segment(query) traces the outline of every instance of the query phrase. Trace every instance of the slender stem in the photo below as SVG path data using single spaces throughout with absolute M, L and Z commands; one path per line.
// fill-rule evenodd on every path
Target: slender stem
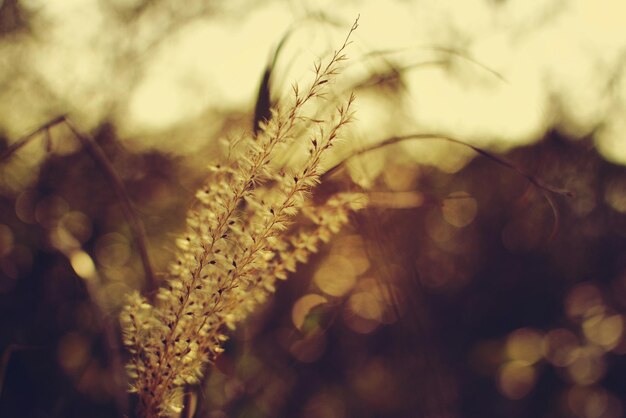
M 14 142 L 0 157 L 0 163 L 9 158 L 18 150 L 30 142 L 39 133 L 44 132 L 46 149 L 50 150 L 50 129 L 58 124 L 65 123 L 79 140 L 99 166 L 103 169 L 121 201 L 124 208 L 125 215 L 135 235 L 138 248 L 143 260 L 148 283 L 154 281 L 152 271 L 147 254 L 145 242 L 145 233 L 142 225 L 132 209 L 132 205 L 123 185 L 115 173 L 111 165 L 102 151 L 97 145 L 93 139 L 79 132 L 70 121 L 66 115 L 61 115 L 51 120 Z M 115 380 L 119 385 L 119 391 L 115 392 L 116 403 L 120 412 L 124 414 L 128 409 L 128 403 L 124 388 L 126 380 L 126 375 L 120 353 L 120 344 L 112 322 L 103 312 L 103 302 L 98 288 L 94 280 L 85 280 L 87 290 L 94 307 L 97 316 L 101 323 L 112 369 L 114 370 Z M 156 286 L 153 282 L 152 286 Z
M 65 113 L 52 119 L 22 137 L 10 145 L 0 156 L 0 163 L 11 157 L 14 153 L 35 138 L 38 133 L 44 132 L 46 136 L 47 147 L 49 147 L 49 132 L 50 128 L 63 123 L 67 125 L 72 132 L 85 148 L 96 163 L 103 171 L 105 175 L 110 182 L 122 206 L 125 217 L 133 233 L 136 246 L 139 252 L 146 278 L 147 294 L 151 296 L 157 288 L 157 284 L 154 275 L 147 248 L 147 240 L 144 225 L 136 214 L 129 196 L 124 185 L 115 172 L 111 164 L 102 150 L 91 136 L 81 133 L 74 125 Z
M 532 184 L 540 189 L 553 193 L 570 197 L 574 197 L 574 194 L 568 190 L 555 187 L 545 183 L 537 177 L 523 170 L 511 162 L 490 152 L 458 139 L 444 135 L 429 133 L 423 134 L 410 134 L 402 136 L 395 136 L 388 138 L 383 141 L 356 151 L 326 171 L 322 177 L 322 182 L 347 163 L 347 161 L 353 158 L 387 146 L 410 140 L 443 140 L 467 147 L 479 154 L 486 157 L 494 162 L 516 172 L 527 180 Z
M 411 134 L 400 136 L 395 136 L 388 138 L 383 141 L 356 151 L 329 169 L 321 176 L 320 181 L 323 182 L 347 163 L 350 159 L 387 146 L 410 140 L 443 140 L 467 147 L 498 164 L 515 172 L 527 179 L 527 181 L 539 189 L 546 200 L 551 210 L 554 217 L 554 223 L 549 238 L 550 242 L 556 235 L 560 222 L 560 218 L 558 210 L 551 194 L 556 194 L 574 198 L 574 193 L 566 189 L 561 189 L 545 183 L 543 180 L 527 172 L 511 162 L 490 152 L 458 139 L 444 135 L 427 133 L 422 134 Z
M 89 135 L 81 133 L 69 119 L 65 116 L 64 121 L 74 135 L 81 143 L 103 172 L 111 184 L 118 198 L 125 216 L 134 236 L 135 244 L 140 256 L 144 270 L 148 297 L 153 298 L 157 286 L 149 256 L 147 245 L 147 238 L 144 226 L 142 222 L 136 213 L 131 200 L 122 181 L 117 175 L 113 167 L 102 150 L 93 138 Z
M 15 152 L 30 142 L 39 133 L 43 131 L 47 132 L 50 128 L 67 121 L 67 115 L 60 115 L 49 121 L 27 134 L 20 138 L 16 141 L 11 144 L 6 150 L 4 150 L 0 156 L 0 163 L 11 157 Z

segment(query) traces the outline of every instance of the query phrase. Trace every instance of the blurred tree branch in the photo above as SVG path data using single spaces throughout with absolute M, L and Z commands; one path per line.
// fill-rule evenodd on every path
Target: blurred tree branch
M 552 240 L 558 230 L 560 218 L 556 204 L 551 195 L 555 194 L 570 197 L 574 197 L 574 193 L 566 189 L 556 187 L 545 182 L 537 176 L 529 173 L 517 165 L 502 157 L 466 142 L 449 136 L 433 133 L 418 133 L 399 136 L 393 136 L 367 147 L 355 151 L 334 166 L 330 168 L 322 175 L 320 179 L 322 183 L 335 173 L 339 169 L 345 165 L 350 159 L 388 146 L 411 140 L 443 140 L 466 147 L 496 163 L 515 172 L 534 186 L 539 189 L 549 205 L 554 217 L 554 222 L 549 239 Z
M 142 221 L 137 215 L 130 198 L 123 183 L 100 147 L 91 136 L 80 132 L 67 115 L 60 115 L 45 123 L 16 141 L 5 150 L 0 156 L 0 164 L 11 157 L 14 153 L 34 139 L 40 133 L 45 133 L 45 140 L 49 143 L 49 130 L 56 125 L 65 124 L 80 142 L 110 183 L 121 205 L 125 217 L 133 234 L 136 248 L 139 253 L 144 271 L 147 291 L 150 296 L 157 287 L 149 254 L 145 229 Z

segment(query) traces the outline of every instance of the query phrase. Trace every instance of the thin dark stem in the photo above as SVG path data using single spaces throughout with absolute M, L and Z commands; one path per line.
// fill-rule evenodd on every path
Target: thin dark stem
M 127 193 L 124 185 L 115 172 L 111 164 L 102 150 L 91 136 L 81 133 L 70 120 L 66 114 L 54 118 L 22 137 L 9 146 L 0 156 L 0 163 L 11 157 L 15 152 L 27 144 L 40 133 L 45 133 L 46 149 L 50 149 L 50 128 L 63 123 L 66 124 L 104 173 L 111 184 L 122 206 L 124 215 L 132 231 L 137 249 L 140 255 L 146 279 L 147 294 L 151 296 L 157 288 L 157 284 L 155 278 L 147 247 L 147 237 L 143 223 L 137 215 L 130 198 Z
M 460 50 L 438 46 L 426 45 L 419 48 L 428 49 L 437 52 L 439 52 L 465 60 L 479 67 L 505 83 L 509 84 L 509 81 L 500 73 L 486 65 L 475 59 L 468 54 Z M 379 56 L 385 57 L 383 56 L 400 53 L 416 48 L 414 47 L 408 47 L 406 48 L 401 48 L 382 50 L 373 50 L 365 55 L 374 57 Z M 433 64 L 443 64 L 448 63 L 448 60 L 439 60 L 431 62 Z
M 137 215 L 130 198 L 123 183 L 117 175 L 113 167 L 102 150 L 93 138 L 89 135 L 81 133 L 68 118 L 65 118 L 65 123 L 80 142 L 99 167 L 100 167 L 112 186 L 122 207 L 125 216 L 134 236 L 135 244 L 140 256 L 145 274 L 146 284 L 146 293 L 149 298 L 153 297 L 154 292 L 157 288 L 157 284 L 154 275 L 147 247 L 147 238 L 144 226 L 142 222 Z
M 103 171 L 115 191 L 122 206 L 124 214 L 132 230 L 137 248 L 141 257 L 148 287 L 152 289 L 157 288 L 147 250 L 145 230 L 141 221 L 137 216 L 124 186 L 105 155 L 92 137 L 81 133 L 78 130 L 65 114 L 51 120 L 19 139 L 3 152 L 0 158 L 0 163 L 9 158 L 18 150 L 32 140 L 39 133 L 43 132 L 46 148 L 49 152 L 51 146 L 50 129 L 58 124 L 65 123 L 91 156 L 96 163 Z M 96 284 L 91 280 L 85 280 L 87 290 L 98 318 L 100 319 L 112 369 L 114 370 L 114 378 L 120 390 L 115 393 L 116 403 L 121 413 L 125 414 L 128 409 L 128 401 L 124 390 L 126 379 L 123 361 L 120 354 L 120 343 L 114 326 L 110 319 L 105 314 L 102 308 L 104 304 Z
M 539 189 L 549 205 L 554 217 L 554 224 L 550 236 L 550 241 L 555 237 L 560 221 L 560 217 L 555 202 L 550 194 L 556 194 L 574 198 L 574 193 L 568 190 L 555 187 L 545 183 L 539 178 L 527 172 L 511 162 L 490 152 L 458 139 L 444 135 L 436 134 L 424 133 L 422 134 L 412 134 L 400 136 L 394 136 L 376 144 L 361 149 L 356 151 L 332 167 L 323 174 L 320 179 L 322 183 L 338 170 L 346 164 L 350 159 L 387 146 L 410 140 L 443 140 L 467 147 L 496 163 L 513 171 L 526 179 L 531 184 Z
M 27 144 L 36 137 L 36 135 L 42 132 L 48 132 L 49 129 L 54 126 L 62 123 L 66 121 L 68 115 L 60 115 L 42 125 L 36 129 L 25 135 L 10 145 L 0 156 L 0 163 L 11 157 L 15 152 Z
M 540 189 L 553 193 L 570 197 L 575 197 L 571 191 L 565 189 L 561 189 L 545 183 L 537 177 L 523 170 L 514 164 L 499 156 L 463 141 L 445 135 L 424 133 L 426 134 L 412 134 L 401 136 L 394 136 L 373 145 L 356 151 L 337 164 L 326 171 L 322 177 L 322 182 L 353 158 L 387 146 L 410 140 L 443 140 L 464 146 L 471 149 L 477 153 L 488 158 L 496 163 L 514 171 L 526 179 L 532 184 Z

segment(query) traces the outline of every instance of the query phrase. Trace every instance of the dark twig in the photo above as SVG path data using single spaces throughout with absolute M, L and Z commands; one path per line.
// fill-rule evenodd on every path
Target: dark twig
M 500 73 L 477 60 L 467 53 L 460 50 L 433 45 L 424 45 L 419 48 L 428 49 L 432 51 L 439 52 L 465 60 L 479 67 L 505 83 L 509 84 L 509 81 Z M 403 48 L 381 50 L 375 50 L 365 55 L 367 56 L 384 56 L 403 52 L 414 48 L 416 47 L 409 47 Z M 434 61 L 431 63 L 439 63 L 441 64 L 449 62 L 446 59 L 438 62 Z
M 145 275 L 147 289 L 145 293 L 151 296 L 157 288 L 157 284 L 154 275 L 147 247 L 147 238 L 144 226 L 136 213 L 131 200 L 127 193 L 125 186 L 115 172 L 113 167 L 100 147 L 91 136 L 81 133 L 68 118 L 65 118 L 65 123 L 101 169 L 111 184 L 115 192 L 122 207 L 123 212 L 134 236 L 135 244 L 141 259 Z
M 356 151 L 332 167 L 323 174 L 320 179 L 322 183 L 343 166 L 352 158 L 391 145 L 410 140 L 443 140 L 464 146 L 487 158 L 500 165 L 512 170 L 529 181 L 534 186 L 541 190 L 550 207 L 554 217 L 554 224 L 550 236 L 550 240 L 555 236 L 560 220 L 559 214 L 554 201 L 550 194 L 556 194 L 574 198 L 574 193 L 568 190 L 555 187 L 545 183 L 539 178 L 529 173 L 507 160 L 490 152 L 458 139 L 446 135 L 423 133 L 425 134 L 412 134 L 400 136 L 393 136 L 379 143 L 361 149 Z
M 101 149 L 92 137 L 81 133 L 70 120 L 66 114 L 54 118 L 19 139 L 9 146 L 0 156 L 0 163 L 11 157 L 14 153 L 33 139 L 39 133 L 43 132 L 47 150 L 50 151 L 50 129 L 62 123 L 66 124 L 104 173 L 111 184 L 122 206 L 124 215 L 132 231 L 137 249 L 141 259 L 146 279 L 147 292 L 150 296 L 157 287 L 147 247 L 147 239 L 144 226 L 140 219 L 137 215 L 130 198 L 127 193 L 124 185 L 117 175 L 114 169 Z
M 147 248 L 147 239 L 143 224 L 134 209 L 125 187 L 101 148 L 91 136 L 81 133 L 66 115 L 61 115 L 49 121 L 16 141 L 0 155 L 0 162 L 4 161 L 13 155 L 18 150 L 32 140 L 39 133 L 43 132 L 47 152 L 51 149 L 50 128 L 62 123 L 66 124 L 73 134 L 77 138 L 105 175 L 115 192 L 122 207 L 123 212 L 133 234 L 136 246 L 141 258 L 146 278 L 147 293 L 151 295 L 157 286 Z M 97 315 L 100 319 L 107 344 L 110 359 L 112 367 L 115 371 L 116 381 L 121 382 L 126 382 L 126 375 L 124 371 L 123 362 L 120 356 L 120 346 L 114 326 L 104 313 L 103 308 L 104 304 L 100 295 L 99 290 L 93 280 L 85 280 L 90 298 L 93 302 Z M 122 392 L 116 393 L 116 401 L 121 412 L 127 411 L 128 405 L 122 388 Z
M 339 163 L 327 170 L 322 177 L 322 181 L 330 176 L 350 159 L 363 154 L 394 144 L 410 140 L 443 140 L 467 147 L 495 162 L 518 173 L 532 184 L 541 189 L 549 192 L 566 196 L 573 197 L 574 195 L 571 191 L 554 187 L 545 183 L 535 176 L 523 170 L 505 159 L 485 150 L 460 140 L 445 135 L 425 133 L 427 134 L 413 134 L 391 137 L 381 142 L 365 148 L 356 151 Z
M 0 156 L 0 163 L 11 157 L 15 152 L 27 144 L 36 137 L 36 135 L 42 132 L 48 132 L 49 129 L 54 126 L 62 123 L 66 121 L 68 115 L 61 115 L 47 122 L 19 139 L 13 143 L 5 150 L 4 150 Z

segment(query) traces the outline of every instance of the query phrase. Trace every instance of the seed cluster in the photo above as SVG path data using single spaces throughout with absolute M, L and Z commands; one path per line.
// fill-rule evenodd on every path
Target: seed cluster
M 166 284 L 159 289 L 154 304 L 138 293 L 131 295 L 121 315 L 124 342 L 132 358 L 127 367 L 133 382 L 131 388 L 139 397 L 138 412 L 140 416 L 150 417 L 167 416 L 181 410 L 181 386 L 198 382 L 206 366 L 218 356 L 227 337 L 224 331 L 243 319 L 273 291 L 276 279 L 285 279 L 298 262 L 302 262 L 347 221 L 349 212 L 363 207 L 363 196 L 345 193 L 334 196 L 319 206 L 306 208 L 310 192 L 319 181 L 323 157 L 334 144 L 342 128 L 351 121 L 354 95 L 324 119 L 307 116 L 304 106 L 324 98 L 329 83 L 338 73 L 350 35 L 357 27 L 356 22 L 343 44 L 333 55 L 327 65 L 316 64 L 314 80 L 304 94 L 294 85 L 291 104 L 283 110 L 278 106 L 273 109 L 271 119 L 263 125 L 260 135 L 242 139 L 232 149 L 234 157 L 222 164 L 212 166 L 206 183 L 196 194 L 195 202 L 188 213 L 186 232 L 176 240 L 178 252 L 169 270 Z M 289 172 L 274 166 L 275 157 L 289 145 L 302 140 L 307 141 L 309 152 L 301 166 Z M 293 217 L 302 211 L 313 221 L 314 227 L 289 230 Z

